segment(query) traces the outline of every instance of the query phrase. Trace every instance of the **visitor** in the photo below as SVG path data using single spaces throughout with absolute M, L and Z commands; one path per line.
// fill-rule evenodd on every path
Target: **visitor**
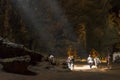
M 49 61 L 52 65 L 55 64 L 55 57 L 51 54 L 50 53 L 48 60 L 49 58 Z
M 67 64 L 69 69 L 72 70 L 74 69 L 74 60 L 73 56 L 69 56 L 67 59 Z
M 91 69 L 93 65 L 93 59 L 90 54 L 89 57 L 87 59 L 88 63 L 90 67 Z
M 98 68 L 100 63 L 101 63 L 100 59 L 96 56 L 94 59 L 94 61 L 96 68 Z

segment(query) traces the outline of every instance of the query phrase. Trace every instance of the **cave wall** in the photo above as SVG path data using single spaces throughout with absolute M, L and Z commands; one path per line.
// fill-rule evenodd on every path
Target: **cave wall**
M 119 25 L 118 24 L 114 26 L 112 24 L 112 28 L 110 27 L 111 21 L 109 24 L 109 16 L 112 12 L 114 13 L 115 12 L 118 16 L 119 4 L 119 0 L 109 2 L 108 0 L 66 0 L 68 1 L 62 0 L 58 0 L 60 1 L 54 0 L 21 0 L 20 2 L 17 0 L 16 1 L 12 0 L 0 0 L 0 36 L 7 38 L 12 41 L 21 44 L 25 45 L 26 47 L 34 50 L 43 52 L 48 53 L 52 53 L 58 55 L 62 55 L 66 56 L 67 48 L 71 45 L 76 49 L 78 53 L 77 54 L 79 55 L 85 53 L 89 53 L 89 51 L 94 47 L 97 51 L 102 52 L 106 51 L 108 47 L 111 47 L 114 43 L 119 42 L 119 34 L 118 36 L 119 27 L 114 27 Z M 113 10 L 114 6 L 115 7 L 117 6 L 118 10 Z M 115 20 L 119 21 L 117 17 Z M 84 25 L 84 30 L 83 28 Z

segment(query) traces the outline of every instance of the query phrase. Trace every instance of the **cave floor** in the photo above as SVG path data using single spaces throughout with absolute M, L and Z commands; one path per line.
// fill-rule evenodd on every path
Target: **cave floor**
M 120 80 L 119 77 L 120 79 L 120 64 L 116 64 L 118 65 L 114 65 L 112 69 L 108 69 L 104 70 L 105 69 L 98 69 L 94 68 L 92 69 L 82 70 L 74 71 L 76 70 L 70 71 L 61 71 L 45 70 L 40 70 L 38 74 L 36 75 L 25 75 L 21 74 L 11 73 L 6 72 L 1 69 L 0 72 L 0 80 Z M 77 68 L 81 66 L 87 66 L 85 65 L 77 65 L 79 64 L 75 65 L 76 68 L 77 66 Z

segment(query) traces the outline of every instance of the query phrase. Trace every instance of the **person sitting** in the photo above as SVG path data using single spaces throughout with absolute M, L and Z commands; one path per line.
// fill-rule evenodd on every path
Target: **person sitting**
M 51 53 L 48 58 L 50 63 L 53 65 L 54 63 L 55 65 L 55 58 Z

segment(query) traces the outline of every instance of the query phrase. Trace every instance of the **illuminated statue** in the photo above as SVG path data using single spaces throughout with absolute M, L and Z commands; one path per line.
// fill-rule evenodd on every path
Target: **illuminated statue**
M 93 48 L 92 50 L 91 48 L 90 54 L 94 59 L 97 55 L 98 57 L 98 52 Z
M 71 46 L 70 45 L 67 51 L 67 55 L 69 56 L 73 56 L 75 59 L 77 57 L 77 53 L 76 49 L 75 49 Z
M 71 48 L 70 46 L 67 51 L 67 55 L 70 56 Z

